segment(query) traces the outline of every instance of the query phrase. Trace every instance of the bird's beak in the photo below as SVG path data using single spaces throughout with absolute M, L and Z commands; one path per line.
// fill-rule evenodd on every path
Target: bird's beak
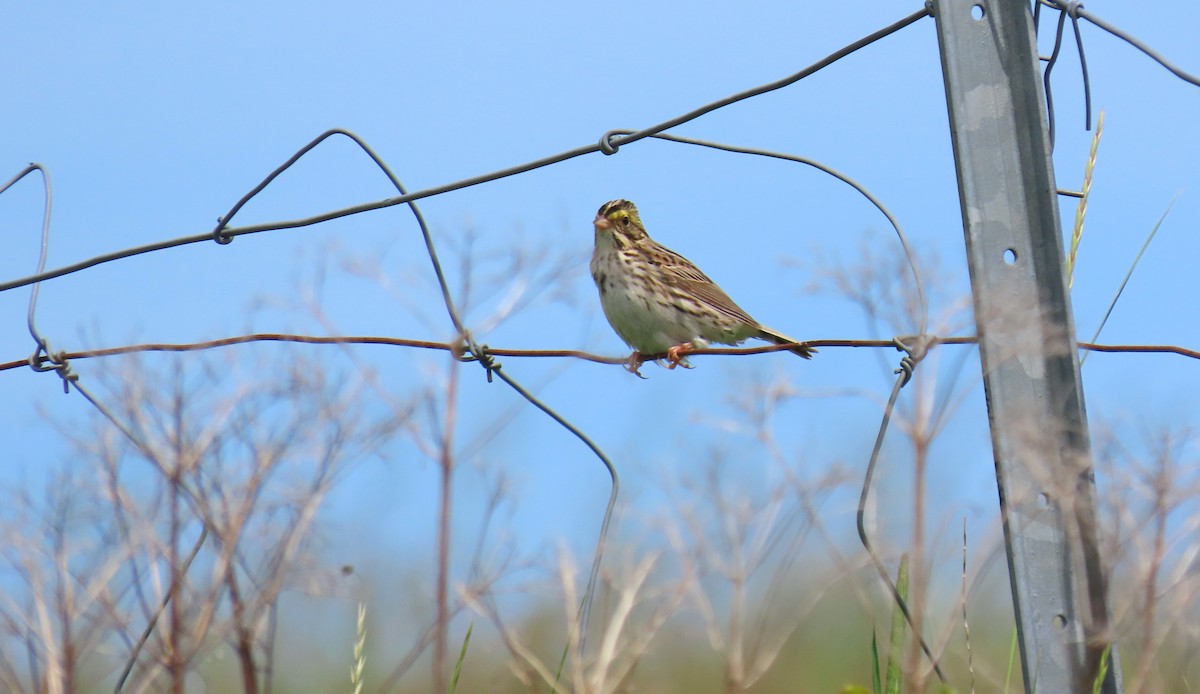
M 611 222 L 605 216 L 598 214 L 595 218 L 593 222 L 594 225 L 597 229 L 606 230 L 611 226 Z

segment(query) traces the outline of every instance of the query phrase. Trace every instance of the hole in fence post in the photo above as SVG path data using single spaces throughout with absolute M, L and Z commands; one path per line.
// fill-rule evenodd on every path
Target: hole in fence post
M 983 19 L 985 15 L 985 10 L 983 4 L 974 4 L 971 9 L 971 15 L 974 20 L 978 21 Z
M 1009 248 L 1004 251 L 1003 257 L 1004 261 L 1008 265 L 1013 265 L 1016 263 L 1018 256 L 1016 250 L 1012 248 Z
M 1063 614 L 1056 614 L 1052 619 L 1052 623 L 1055 628 L 1059 630 L 1065 629 L 1067 622 L 1066 616 Z

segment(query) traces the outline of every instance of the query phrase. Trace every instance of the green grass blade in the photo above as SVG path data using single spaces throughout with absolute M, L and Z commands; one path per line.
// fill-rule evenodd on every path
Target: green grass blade
M 570 644 L 564 645 L 564 647 L 555 675 L 555 680 L 554 685 L 551 691 L 553 694 L 557 694 L 558 690 L 558 685 L 561 680 L 562 676 L 570 650 Z
M 1017 632 L 1015 624 L 1012 633 L 1007 670 L 1006 669 L 1004 688 L 1003 690 L 1004 694 L 1008 694 L 1014 667 L 1015 663 L 1015 658 L 1018 646 Z
M 904 641 L 907 627 L 907 621 L 898 604 L 892 610 L 891 630 L 889 642 L 889 649 L 885 693 L 890 694 L 899 694 L 902 682 L 900 656 Z M 897 591 L 903 600 L 907 601 L 909 585 L 909 558 L 907 553 L 901 556 L 897 575 L 896 586 Z
M 1104 682 L 1108 674 L 1111 650 L 1112 646 L 1108 645 L 1103 652 L 1101 658 L 1100 666 L 1092 687 L 1093 694 L 1100 694 Z
M 872 690 L 874 694 L 882 694 L 882 686 L 880 672 L 880 663 L 877 638 L 874 626 L 872 628 L 871 655 Z
M 452 694 L 455 692 L 460 676 L 467 652 L 473 629 L 473 621 L 468 627 L 449 685 L 449 693 Z

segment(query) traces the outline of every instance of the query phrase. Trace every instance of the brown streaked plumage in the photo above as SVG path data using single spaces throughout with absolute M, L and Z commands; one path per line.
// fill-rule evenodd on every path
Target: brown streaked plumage
M 658 243 L 649 237 L 634 205 L 627 200 L 613 200 L 601 207 L 594 221 L 595 246 L 590 268 L 597 286 L 605 315 L 616 332 L 634 351 L 627 366 L 636 374 L 643 355 L 667 353 L 670 369 L 681 363 L 687 366 L 683 352 L 711 343 L 736 344 L 750 338 L 757 338 L 780 344 L 794 345 L 788 351 L 809 359 L 815 350 L 757 322 L 690 261 Z

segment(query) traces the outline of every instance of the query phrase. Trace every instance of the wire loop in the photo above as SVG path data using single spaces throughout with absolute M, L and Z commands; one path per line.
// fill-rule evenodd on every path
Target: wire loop
M 220 245 L 229 245 L 235 237 L 224 233 L 227 225 L 226 217 L 222 217 L 218 219 L 218 223 L 212 232 L 213 240 Z
M 1137 49 L 1179 78 L 1196 86 L 1200 86 L 1200 75 L 1191 74 L 1175 65 L 1150 46 L 1085 9 L 1083 2 L 1074 2 L 1066 0 L 1038 0 L 1038 7 L 1043 5 L 1057 9 L 1069 15 L 1073 20 L 1084 19 Z M 1081 42 L 1077 31 L 1077 44 Z
M 79 375 L 73 372 L 65 351 L 55 353 L 50 350 L 49 344 L 45 339 L 40 339 L 35 350 L 28 360 L 30 368 L 37 372 L 46 372 L 53 371 L 57 373 L 62 380 L 64 394 L 69 393 L 71 384 L 77 383 Z
M 462 333 L 451 345 L 451 352 L 455 359 L 462 363 L 479 362 L 486 371 L 488 383 L 492 383 L 494 373 L 500 369 L 501 365 L 486 344 L 482 345 L 476 343 L 469 330 Z
M 1059 9 L 1068 15 L 1071 19 L 1076 20 L 1080 17 L 1079 12 L 1083 7 L 1085 3 L 1074 0 L 1060 0 L 1058 3 Z
M 610 156 L 617 153 L 620 145 L 614 141 L 614 137 L 620 133 L 616 130 L 610 130 L 603 135 L 599 141 L 599 151 L 605 155 Z
M 899 367 L 893 371 L 895 375 L 903 374 L 901 388 L 908 384 L 912 377 L 915 366 L 927 356 L 929 348 L 933 346 L 938 342 L 938 338 L 934 335 L 923 334 L 914 336 L 898 336 L 893 338 L 893 343 L 897 350 L 903 351 L 907 354 L 901 359 Z

